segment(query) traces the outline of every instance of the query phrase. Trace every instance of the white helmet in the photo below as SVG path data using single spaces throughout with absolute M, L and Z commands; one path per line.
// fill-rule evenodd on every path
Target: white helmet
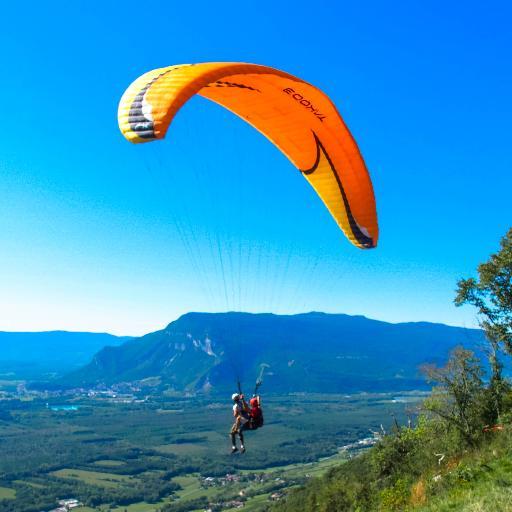
M 235 394 L 232 394 L 232 400 L 235 401 L 239 399 L 240 397 L 241 396 L 237 393 L 233 393 Z

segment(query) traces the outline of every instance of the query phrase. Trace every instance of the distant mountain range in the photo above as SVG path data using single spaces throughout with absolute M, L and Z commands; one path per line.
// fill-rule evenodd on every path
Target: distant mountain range
M 106 346 L 117 346 L 127 341 L 131 337 L 119 337 L 103 333 L 72 332 L 60 331 L 53 331 L 49 332 L 0 332 L 0 378 L 13 374 L 17 377 L 30 378 L 37 378 L 46 372 L 66 373 L 81 367 L 90 362 L 93 355 Z
M 426 388 L 425 383 L 418 371 L 418 366 L 425 362 L 443 362 L 452 348 L 460 343 L 475 350 L 484 340 L 482 331 L 429 323 L 408 323 L 392 324 L 363 317 L 338 314 L 311 313 L 287 316 L 268 314 L 229 313 L 210 314 L 203 313 L 189 313 L 168 325 L 165 329 L 128 341 L 120 346 L 109 346 L 98 352 L 87 366 L 68 375 L 62 383 L 68 386 L 92 386 L 102 383 L 109 385 L 122 382 L 130 382 L 153 378 L 160 386 L 180 391 L 225 391 L 234 389 L 238 376 L 250 390 L 263 364 L 266 369 L 263 390 L 275 392 L 323 392 L 394 391 Z

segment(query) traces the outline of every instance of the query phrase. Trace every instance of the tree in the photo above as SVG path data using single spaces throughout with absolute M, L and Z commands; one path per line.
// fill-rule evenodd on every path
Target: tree
M 461 279 L 458 283 L 455 304 L 461 306 L 466 304 L 474 306 L 478 310 L 479 323 L 484 331 L 489 344 L 487 352 L 492 374 L 489 389 L 491 401 L 495 409 L 496 417 L 501 414 L 503 395 L 507 387 L 502 376 L 502 364 L 499 357 L 500 349 L 512 355 L 512 227 L 500 241 L 500 250 L 496 253 L 491 255 L 488 261 L 478 266 L 478 278 Z
M 436 384 L 430 397 L 424 402 L 423 406 L 426 411 L 432 413 L 457 430 L 467 444 L 474 445 L 482 430 L 485 414 L 485 394 L 486 390 L 482 378 L 484 373 L 479 361 L 472 351 L 457 346 L 451 353 L 446 366 L 440 367 L 433 365 L 423 365 L 422 370 L 429 382 Z

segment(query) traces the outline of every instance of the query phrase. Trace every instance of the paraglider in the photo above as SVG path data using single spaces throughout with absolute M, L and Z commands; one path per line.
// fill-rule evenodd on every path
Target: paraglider
M 372 184 L 366 166 L 356 143 L 333 103 L 325 93 L 299 78 L 279 70 L 260 65 L 241 63 L 202 63 L 170 66 L 145 73 L 131 84 L 122 97 L 118 111 L 119 127 L 125 138 L 133 143 L 144 143 L 164 138 L 175 115 L 190 98 L 197 94 L 219 104 L 245 120 L 263 134 L 280 149 L 301 172 L 315 190 L 349 240 L 359 248 L 367 249 L 376 247 L 378 239 L 378 227 L 375 201 Z
M 244 436 L 244 432 L 251 430 L 256 430 L 263 427 L 264 423 L 263 412 L 261 406 L 261 397 L 257 394 L 259 388 L 263 382 L 263 374 L 268 365 L 263 363 L 260 368 L 260 373 L 256 381 L 253 395 L 248 404 L 242 391 L 240 380 L 237 380 L 238 391 L 232 395 L 233 407 L 233 412 L 234 422 L 230 431 L 230 437 L 232 445 L 231 454 L 235 453 L 239 451 L 236 442 L 236 435 L 240 440 L 240 452 L 245 454 Z

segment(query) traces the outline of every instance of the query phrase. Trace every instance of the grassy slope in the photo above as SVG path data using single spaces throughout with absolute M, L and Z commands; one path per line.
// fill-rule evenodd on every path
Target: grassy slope
M 316 479 L 306 486 L 306 490 L 298 490 L 298 494 L 292 495 L 289 503 L 278 503 L 277 508 L 283 511 L 295 510 L 299 503 L 308 503 L 303 510 L 356 511 L 370 511 L 389 512 L 393 511 L 436 512 L 461 511 L 476 512 L 512 512 L 512 427 L 507 427 L 505 431 L 489 435 L 478 449 L 465 451 L 462 455 L 447 458 L 439 464 L 435 462 L 423 471 L 421 475 L 413 480 L 408 479 L 409 475 L 403 466 L 399 481 L 407 482 L 403 488 L 403 492 L 396 492 L 397 484 L 392 487 L 373 487 L 375 494 L 383 496 L 389 491 L 387 502 L 384 498 L 375 502 L 369 508 L 356 501 L 336 501 L 336 489 L 343 490 L 348 482 L 357 485 L 363 474 L 372 479 L 368 463 L 369 457 L 360 460 L 362 470 L 357 477 L 351 476 L 351 470 L 347 473 L 340 467 L 336 468 L 334 473 L 325 478 Z M 355 469 L 355 460 L 346 467 Z M 328 487 L 335 490 L 329 493 Z
M 512 511 L 512 437 L 510 433 L 499 434 L 485 447 L 463 457 L 453 469 L 442 471 L 438 484 L 432 486 L 431 496 L 426 496 L 426 503 L 422 506 L 415 507 L 411 505 L 410 509 L 420 512 L 441 512 L 455 510 L 477 512 L 491 511 L 496 512 Z

